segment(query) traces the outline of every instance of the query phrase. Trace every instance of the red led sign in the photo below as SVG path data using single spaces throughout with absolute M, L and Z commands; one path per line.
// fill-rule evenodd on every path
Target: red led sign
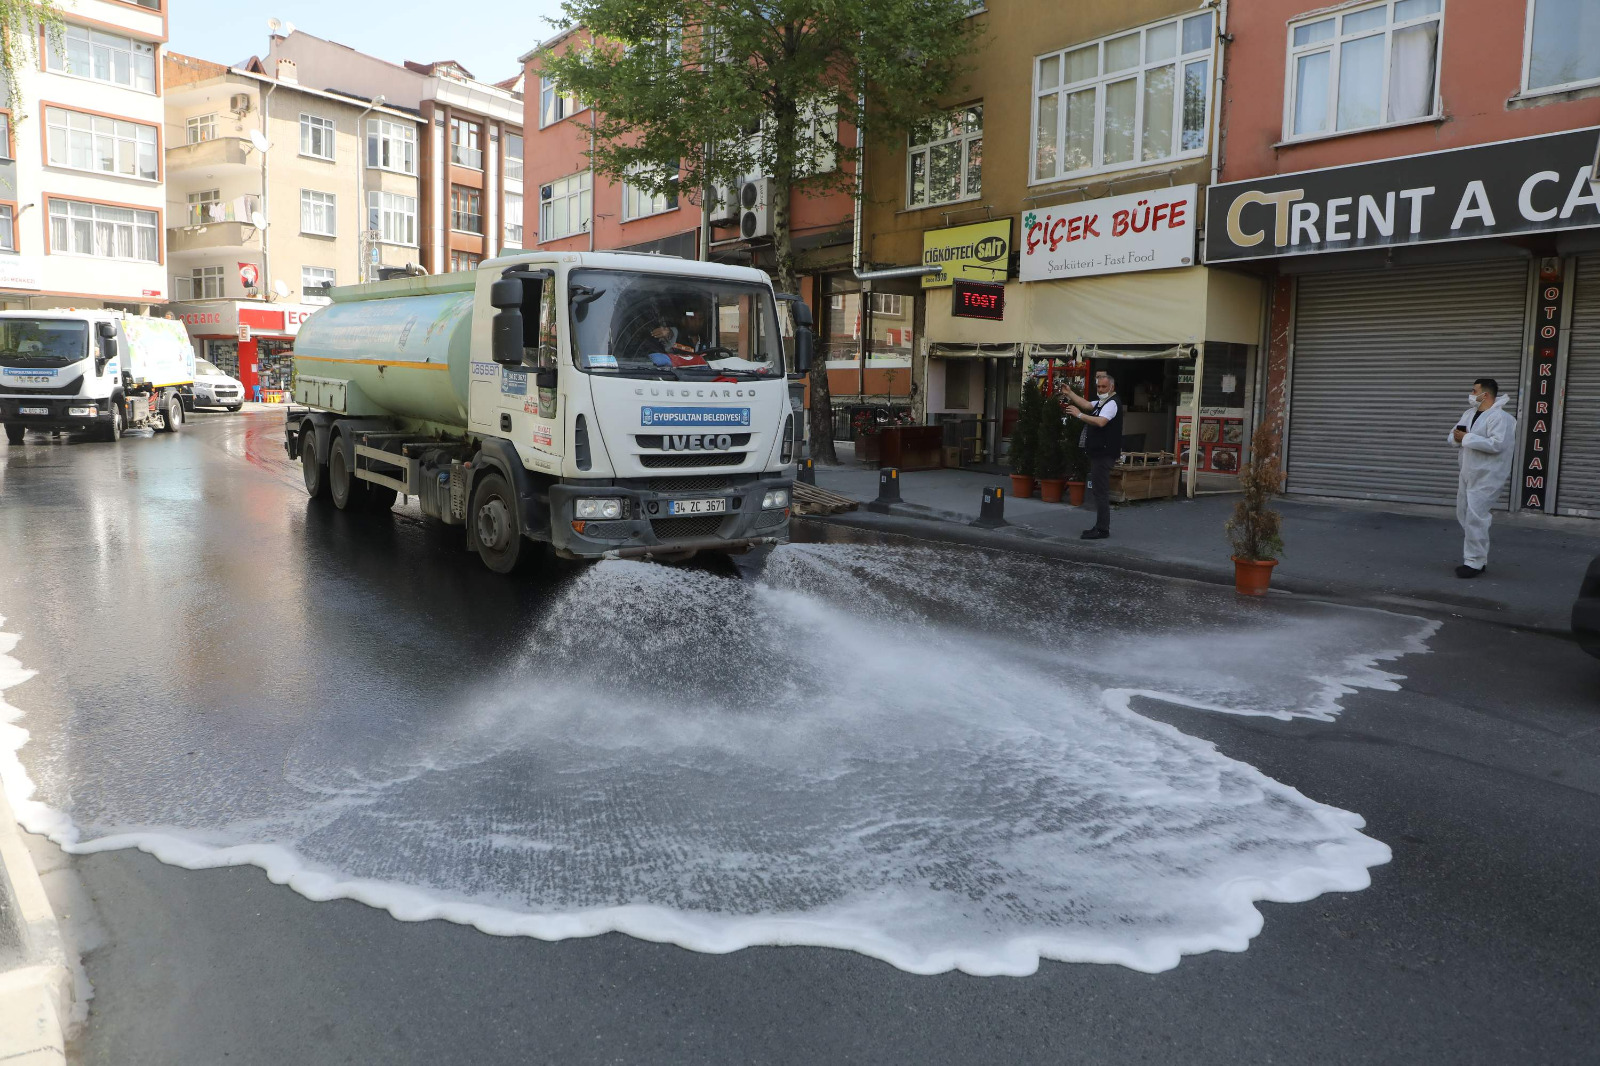
M 952 283 L 953 299 L 952 316 L 997 321 L 1004 320 L 1005 286 L 999 283 L 974 281 L 957 278 Z

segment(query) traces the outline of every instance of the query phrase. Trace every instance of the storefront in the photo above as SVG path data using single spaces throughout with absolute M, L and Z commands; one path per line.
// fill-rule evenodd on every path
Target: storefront
M 1443 440 L 1475 378 L 1494 377 L 1519 423 L 1515 463 L 1500 505 L 1524 510 L 1600 516 L 1600 236 L 1600 189 L 1589 182 L 1600 130 L 1586 130 L 1214 186 L 1209 192 L 1206 263 L 1256 264 L 1278 274 L 1271 333 L 1285 342 L 1272 353 L 1271 393 L 1284 399 L 1274 413 L 1285 417 L 1286 490 L 1330 497 L 1454 504 L 1458 456 Z
M 201 303 L 171 305 L 170 311 L 185 323 L 198 355 L 214 363 L 221 371 L 238 378 L 251 398 L 273 399 L 291 389 L 293 368 L 293 343 L 301 324 L 320 308 L 312 305 L 250 301 L 209 301 Z

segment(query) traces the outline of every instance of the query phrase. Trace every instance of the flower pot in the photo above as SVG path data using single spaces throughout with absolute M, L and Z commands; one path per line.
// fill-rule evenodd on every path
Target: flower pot
M 1086 481 L 1067 481 L 1068 498 L 1071 505 L 1075 507 L 1083 505 L 1085 497 Z
M 1065 483 L 1063 479 L 1054 479 L 1042 478 L 1038 481 L 1041 501 L 1057 503 L 1061 502 Z
M 1035 480 L 1031 475 L 1016 474 L 1012 473 L 1010 477 L 1011 483 L 1011 490 L 1013 498 L 1030 498 L 1034 490 Z
M 1277 560 L 1251 560 L 1234 556 L 1236 592 L 1246 595 L 1264 596 L 1269 588 L 1272 570 L 1277 564 Z

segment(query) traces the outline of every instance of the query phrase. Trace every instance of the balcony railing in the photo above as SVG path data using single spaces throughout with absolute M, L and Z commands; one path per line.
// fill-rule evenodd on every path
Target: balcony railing
M 247 139 L 236 137 L 216 137 L 202 141 L 171 146 L 165 152 L 166 167 L 169 172 L 180 171 L 200 167 L 237 166 L 257 166 L 260 160 L 252 158 L 253 148 Z
M 483 216 L 479 213 L 472 213 L 452 211 L 452 229 L 459 231 L 479 234 L 483 234 Z
M 260 248 L 262 232 L 248 222 L 224 221 L 197 227 L 168 228 L 168 251 L 175 254 L 190 251 L 208 249 L 235 249 Z
M 451 144 L 451 157 L 454 164 L 469 168 L 481 170 L 483 161 L 482 149 L 474 148 L 459 144 Z
M 191 227 L 223 222 L 249 222 L 253 224 L 254 215 L 259 212 L 259 197 L 249 194 L 226 201 L 210 201 L 189 204 L 185 224 Z

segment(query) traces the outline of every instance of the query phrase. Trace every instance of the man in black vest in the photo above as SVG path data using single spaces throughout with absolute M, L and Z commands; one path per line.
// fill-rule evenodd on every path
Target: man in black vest
M 1104 539 L 1109 537 L 1111 471 L 1121 454 L 1123 413 L 1114 395 L 1114 383 L 1110 375 L 1102 370 L 1095 374 L 1097 399 L 1093 402 L 1077 394 L 1069 387 L 1064 390 L 1069 403 L 1068 414 L 1084 423 L 1079 443 L 1090 456 L 1091 489 L 1094 496 L 1097 515 L 1095 526 L 1081 533 L 1083 539 Z

